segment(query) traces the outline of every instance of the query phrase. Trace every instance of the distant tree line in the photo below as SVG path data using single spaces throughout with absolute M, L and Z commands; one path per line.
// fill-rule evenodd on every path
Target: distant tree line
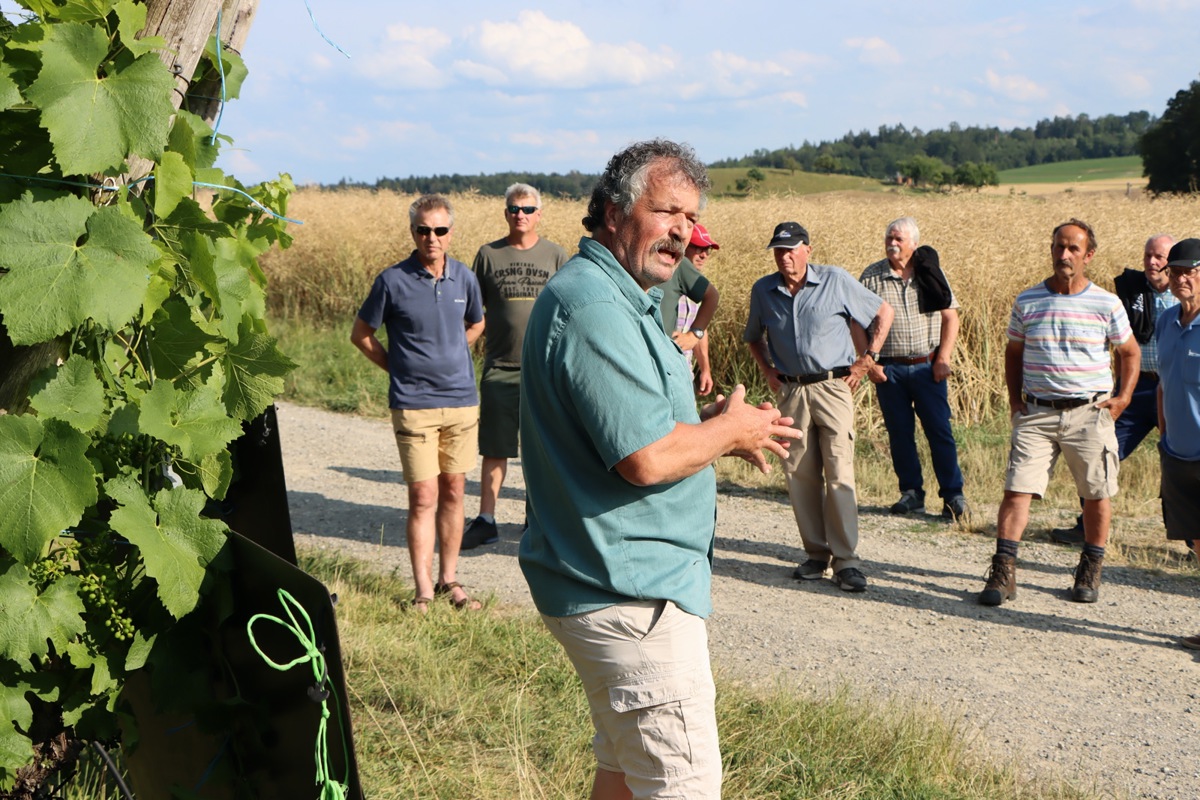
M 1045 119 L 1028 128 L 964 127 L 952 122 L 947 130 L 924 131 L 902 125 L 880 127 L 876 132 L 848 133 L 839 140 L 785 147 L 776 150 L 758 149 L 746 156 L 718 161 L 708 165 L 715 168 L 780 169 L 853 175 L 925 186 L 957 185 L 974 188 L 998 183 L 997 171 L 1063 161 L 1144 154 L 1170 160 L 1172 166 L 1155 171 L 1164 176 L 1156 181 L 1147 162 L 1152 191 L 1195 191 L 1199 152 L 1200 81 L 1172 100 L 1161 122 L 1146 111 L 1092 118 L 1085 114 Z M 322 188 L 332 190 L 351 188 L 385 189 L 411 193 L 475 191 L 488 196 L 500 196 L 511 183 L 524 182 L 538 187 L 545 195 L 578 199 L 587 197 L 599 176 L 572 171 L 565 174 L 553 173 L 508 172 L 489 175 L 436 175 L 427 177 L 383 178 L 371 183 L 345 179 Z M 751 191 L 757 178 L 749 176 L 739 183 L 739 191 Z
M 964 127 L 952 122 L 947 130 L 924 131 L 902 125 L 880 127 L 877 132 L 850 132 L 834 142 L 805 143 L 774 150 L 758 149 L 749 155 L 715 162 L 712 167 L 761 167 L 854 175 L 889 180 L 900 176 L 916 178 L 904 170 L 916 156 L 937 159 L 947 168 L 952 183 L 955 168 L 965 164 L 990 167 L 996 171 L 1054 162 L 1138 154 L 1139 140 L 1155 121 L 1150 112 L 1140 111 L 1122 115 L 1107 115 L 1093 119 L 1086 114 L 1042 120 L 1031 127 L 1002 130 L 997 127 Z
M 476 191 L 481 194 L 491 196 L 503 196 L 508 186 L 520 182 L 535 186 L 544 195 L 553 197 L 558 196 L 578 199 L 589 195 L 599 176 L 572 171 L 565 174 L 553 173 L 549 174 L 522 172 L 510 172 L 487 175 L 437 175 L 429 177 L 382 178 L 371 184 L 343 179 L 336 184 L 322 187 L 326 189 L 369 188 L 395 191 L 412 194 L 433 193 L 452 193 Z

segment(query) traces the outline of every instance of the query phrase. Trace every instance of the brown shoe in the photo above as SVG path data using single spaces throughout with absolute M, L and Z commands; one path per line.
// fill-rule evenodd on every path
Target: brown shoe
M 1103 557 L 1091 557 L 1086 552 L 1081 555 L 1079 563 L 1075 571 L 1075 582 L 1071 592 L 1071 599 L 1076 602 L 1085 603 L 1094 603 L 1098 601 Z
M 995 553 L 986 577 L 985 589 L 978 595 L 978 602 L 983 605 L 992 606 L 997 606 L 1016 597 L 1016 559 L 1010 556 Z
M 1191 650 L 1200 650 L 1200 634 L 1197 635 L 1180 637 L 1179 642 L 1184 648 Z

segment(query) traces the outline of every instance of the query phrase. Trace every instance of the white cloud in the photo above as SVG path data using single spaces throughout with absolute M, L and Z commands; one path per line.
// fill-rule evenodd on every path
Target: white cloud
M 967 90 L 954 87 L 944 87 L 935 85 L 930 88 L 930 94 L 934 97 L 943 98 L 949 103 L 955 104 L 960 107 L 974 107 L 977 103 L 977 99 L 974 93 Z
M 990 68 L 985 71 L 985 82 L 988 87 L 1007 98 L 1019 102 L 1044 99 L 1049 95 L 1047 89 L 1025 76 L 1016 74 L 1000 75 Z
M 1170 13 L 1183 12 L 1200 9 L 1200 0 L 1133 0 L 1133 6 L 1136 10 L 1163 13 Z
M 902 63 L 903 59 L 899 52 L 890 44 L 879 37 L 857 37 L 844 40 L 845 45 L 852 49 L 859 50 L 859 61 L 869 64 L 885 66 Z
M 1134 98 L 1145 97 L 1153 93 L 1153 85 L 1147 75 L 1119 70 L 1112 78 L 1114 87 L 1122 96 Z
M 533 88 L 582 88 L 606 84 L 639 85 L 662 80 L 677 68 L 677 58 L 667 48 L 655 53 L 635 41 L 620 45 L 592 42 L 577 24 L 553 20 L 540 11 L 521 11 L 516 22 L 482 22 L 474 41 L 477 58 L 492 64 L 508 76 L 510 85 L 528 84 Z
M 373 122 L 370 126 L 360 125 L 350 127 L 341 132 L 335 139 L 343 150 L 364 151 L 377 143 L 391 144 L 415 138 L 413 134 L 423 130 L 428 131 L 428 127 L 400 120 Z
M 775 98 L 781 102 L 797 106 L 803 108 L 807 108 L 808 104 L 805 93 L 794 91 L 779 93 Z
M 472 80 L 476 80 L 494 86 L 508 85 L 509 80 L 505 73 L 495 67 L 468 60 L 455 61 L 453 66 L 456 73 L 461 76 Z
M 355 61 L 358 71 L 368 78 L 387 85 L 421 89 L 438 88 L 446 84 L 446 76 L 434 62 L 434 57 L 450 45 L 451 40 L 449 36 L 434 28 L 415 28 L 400 23 L 386 27 L 384 40 L 375 51 Z
M 510 143 L 561 152 L 568 152 L 581 148 L 591 147 L 599 143 L 600 139 L 599 135 L 593 130 L 537 130 L 511 133 L 507 137 Z
M 720 51 L 715 51 L 708 56 L 708 65 L 712 72 L 708 87 L 711 92 L 726 96 L 741 96 L 758 91 L 764 82 L 772 82 L 790 77 L 791 73 L 789 69 L 772 61 L 753 61 L 737 54 Z

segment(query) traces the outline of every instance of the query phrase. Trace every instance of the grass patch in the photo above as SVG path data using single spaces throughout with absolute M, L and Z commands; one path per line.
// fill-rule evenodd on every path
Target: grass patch
M 371 798 L 533 798 L 586 796 L 594 767 L 590 749 L 591 730 L 585 698 L 570 663 L 534 613 L 489 605 L 483 613 L 461 614 L 444 603 L 433 604 L 427 617 L 403 609 L 411 591 L 395 576 L 380 574 L 365 563 L 323 553 L 302 553 L 301 565 L 339 594 L 339 622 L 364 791 Z M 726 777 L 725 795 L 732 798 L 886 798 L 922 800 L 961 798 L 1085 798 L 1094 796 L 1065 784 L 1028 782 L 1018 765 L 986 763 L 973 749 L 974 734 L 944 719 L 928 707 L 857 696 L 845 689 L 830 696 L 805 695 L 786 688 L 758 690 L 718 678 L 718 713 Z
M 1140 156 L 1127 156 L 1096 159 L 1078 160 L 1044 164 L 1001 171 L 999 175 L 1000 184 L 1051 183 L 1082 182 L 1098 180 L 1111 180 L 1115 179 L 1137 181 L 1142 179 L 1142 161 Z
M 752 181 L 753 186 L 752 193 L 758 195 L 785 194 L 804 195 L 841 191 L 883 192 L 888 188 L 882 181 L 874 178 L 834 174 L 824 174 L 773 168 L 759 167 L 759 171 L 764 176 L 764 180 L 757 182 Z M 746 197 L 748 193 L 737 189 L 737 181 L 748 180 L 749 168 L 715 168 L 709 170 L 713 196 Z

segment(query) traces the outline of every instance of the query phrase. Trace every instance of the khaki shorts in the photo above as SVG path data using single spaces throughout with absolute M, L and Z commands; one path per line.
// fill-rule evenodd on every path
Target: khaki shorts
M 464 474 L 475 466 L 475 436 L 478 425 L 478 405 L 458 408 L 421 409 L 391 409 L 392 423 L 400 457 L 405 482 L 409 484 L 434 478 L 441 474 Z
M 1118 489 L 1119 462 L 1115 423 L 1109 410 L 1092 404 L 1066 410 L 1056 410 L 1030 403 L 1025 414 L 1014 415 L 1005 490 L 1042 497 L 1060 452 L 1064 456 L 1075 482 L 1079 497 L 1093 500 L 1114 497 Z
M 709 660 L 705 620 L 685 612 L 669 600 L 626 602 L 586 614 L 564 617 L 542 616 L 546 626 L 562 645 L 577 670 L 586 692 L 596 733 L 592 743 L 599 768 L 624 774 L 633 798 L 705 800 L 720 798 L 721 764 L 715 716 L 715 691 Z
M 484 372 L 480 386 L 479 454 L 491 458 L 516 458 L 519 454 L 519 442 L 520 370 L 491 367 Z

